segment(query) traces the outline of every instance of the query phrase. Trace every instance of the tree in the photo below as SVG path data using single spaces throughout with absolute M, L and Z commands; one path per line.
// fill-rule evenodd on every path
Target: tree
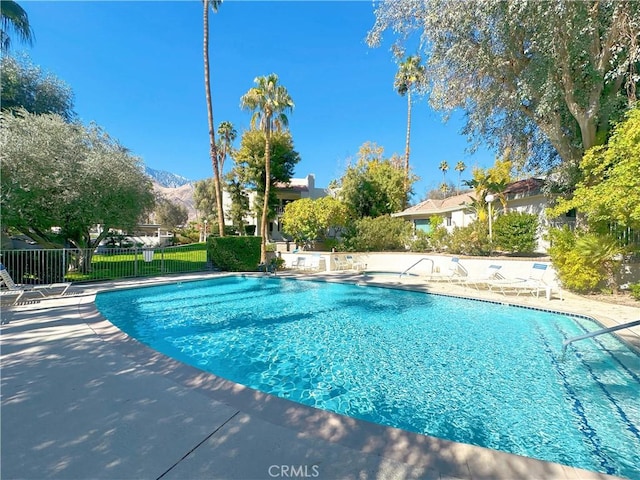
M 278 84 L 278 76 L 274 74 L 253 79 L 256 86 L 250 89 L 246 94 L 241 97 L 241 108 L 253 111 L 250 127 L 255 128 L 257 124 L 264 134 L 265 142 L 264 154 L 265 178 L 271 179 L 271 138 L 273 130 L 280 131 L 288 125 L 288 119 L 284 112 L 291 111 L 294 107 L 293 101 L 285 87 Z M 270 182 L 266 180 L 265 185 L 263 205 L 261 220 L 261 262 L 266 264 L 267 217 L 269 206 Z
M 86 128 L 78 124 L 69 124 L 59 115 L 35 115 L 22 110 L 13 115 L 3 112 L 1 116 L 0 155 L 2 193 L 0 197 L 4 224 L 29 236 L 44 246 L 55 246 L 54 236 L 51 232 L 51 227 L 60 227 L 63 238 L 76 247 L 90 249 L 85 267 L 90 265 L 91 252 L 108 234 L 111 228 L 131 229 L 154 205 L 151 181 L 143 172 L 141 160 L 130 155 L 126 149 L 95 125 Z M 97 225 L 101 225 L 101 231 L 95 238 L 90 235 L 90 230 Z
M 448 162 L 446 161 L 442 161 L 440 164 L 439 169 L 442 171 L 443 175 L 443 183 L 446 187 L 446 172 L 448 171 L 449 167 Z
M 582 179 L 577 185 L 572 199 L 568 200 L 561 199 L 557 205 L 548 212 L 551 217 L 555 217 L 574 209 L 585 215 L 589 224 L 593 226 L 608 227 L 609 222 L 616 222 L 620 226 L 640 230 L 640 107 L 636 107 L 627 114 L 626 119 L 615 127 L 607 145 L 594 147 L 587 151 L 580 165 Z
M 257 192 L 258 196 L 256 203 L 257 216 L 262 217 L 265 203 L 267 205 L 266 219 L 270 220 L 275 217 L 275 210 L 278 200 L 272 187 L 278 183 L 287 184 L 293 176 L 295 166 L 300 160 L 300 155 L 294 149 L 293 140 L 289 132 L 272 132 L 270 142 L 270 181 L 266 183 L 265 152 L 265 133 L 258 130 L 249 130 L 244 133 L 241 140 L 241 145 L 235 156 L 236 167 L 242 172 L 242 182 Z M 266 202 L 263 194 L 268 191 L 269 196 Z
M 245 187 L 245 181 L 246 175 L 242 166 L 237 165 L 225 176 L 227 191 L 231 200 L 231 206 L 229 214 L 233 224 L 238 230 L 242 236 L 245 233 L 244 228 L 244 218 L 250 209 L 249 199 Z
M 466 170 L 466 164 L 462 161 L 458 161 L 456 164 L 454 169 L 458 172 L 458 181 L 457 190 L 458 194 L 460 192 L 461 178 L 462 173 Z
M 3 56 L 0 62 L 1 76 L 0 103 L 2 110 L 12 112 L 22 108 L 33 114 L 44 114 L 48 113 L 61 115 L 66 121 L 72 121 L 75 117 L 73 110 L 73 93 L 70 87 L 52 74 L 43 72 L 40 67 L 35 66 L 26 58 L 20 61 L 10 56 Z
M 284 233 L 292 237 L 296 243 L 307 245 L 317 240 L 321 241 L 330 236 L 333 231 L 333 238 L 346 226 L 348 218 L 348 211 L 346 206 L 337 199 L 330 197 L 324 197 L 314 200 L 307 198 L 297 200 L 286 205 L 282 219 Z
M 338 189 L 338 198 L 343 201 L 354 218 L 375 217 L 396 212 L 401 210 L 405 202 L 406 193 L 405 188 L 405 177 L 403 168 L 391 159 L 383 159 L 384 148 L 371 142 L 367 142 L 360 147 L 356 164 L 348 166 L 344 174 L 339 181 L 334 183 Z M 408 185 L 410 189 L 416 180 L 414 176 L 410 176 Z
M 219 138 L 218 154 L 219 158 L 219 169 L 222 173 L 226 157 L 232 155 L 233 149 L 232 145 L 237 137 L 237 132 L 231 122 L 225 121 L 220 123 L 217 131 Z
M 155 209 L 156 219 L 159 224 L 174 232 L 177 227 L 185 225 L 188 220 L 188 212 L 185 206 L 173 202 L 166 198 L 162 197 L 156 200 L 156 207 Z
M 640 2 L 614 0 L 573 2 L 557 0 L 545 2 L 534 0 L 515 2 L 466 2 L 463 9 L 459 1 L 447 0 L 416 1 L 412 0 L 385 0 L 376 9 L 376 21 L 368 37 L 369 46 L 378 46 L 386 29 L 399 33 L 398 48 L 415 33 L 420 34 L 427 61 L 427 75 L 431 85 L 430 102 L 434 107 L 446 112 L 462 109 L 467 117 L 466 132 L 478 145 L 485 141 L 500 151 L 510 146 L 517 158 L 529 158 L 529 165 L 549 165 L 560 158 L 562 166 L 569 168 L 578 164 L 586 150 L 604 141 L 609 134 L 610 122 L 620 116 L 627 106 L 637 100 L 637 68 L 640 57 L 639 29 Z
M 220 236 L 224 236 L 224 218 L 221 179 L 221 168 L 219 161 L 215 136 L 213 109 L 211 94 L 210 69 L 209 62 L 209 7 L 216 13 L 223 0 L 203 0 L 203 14 L 204 34 L 203 47 L 204 69 L 205 95 L 206 99 L 210 148 L 210 154 L 213 170 L 213 177 L 215 192 L 215 197 L 217 216 L 219 227 Z
M 16 2 L 12 0 L 2 0 L 0 7 L 0 50 L 3 54 L 8 51 L 11 45 L 11 39 L 8 32 L 13 31 L 21 42 L 31 45 L 34 37 L 26 11 Z
M 216 219 L 217 212 L 216 207 L 216 194 L 213 177 L 194 182 L 194 203 L 200 217 L 204 220 L 211 221 Z
M 423 91 L 426 85 L 426 73 L 425 68 L 421 63 L 421 58 L 417 55 L 406 57 L 406 60 L 399 65 L 398 71 L 395 76 L 394 87 L 401 97 L 407 95 L 407 124 L 405 154 L 404 166 L 405 176 L 405 192 L 409 191 L 409 168 L 410 146 L 411 117 L 412 103 L 412 91 Z M 408 200 L 408 192 L 406 198 Z

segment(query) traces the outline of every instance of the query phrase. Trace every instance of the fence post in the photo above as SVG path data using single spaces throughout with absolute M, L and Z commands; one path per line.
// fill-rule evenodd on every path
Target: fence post
M 165 251 L 165 246 L 161 247 L 161 273 L 164 273 L 165 271 L 164 255 Z
M 134 246 L 134 277 L 137 277 L 138 275 L 138 262 L 137 253 L 138 249 L 137 246 L 138 245 Z

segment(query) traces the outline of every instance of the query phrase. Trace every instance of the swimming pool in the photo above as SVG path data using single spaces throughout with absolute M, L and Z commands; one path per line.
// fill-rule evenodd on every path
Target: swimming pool
M 97 307 L 106 318 L 131 336 L 172 357 L 238 383 L 300 403 L 407 430 L 616 475 L 634 477 L 640 472 L 640 401 L 640 358 L 614 337 L 607 335 L 572 345 L 564 359 L 560 358 L 563 339 L 599 328 L 592 320 L 516 307 L 401 290 L 264 277 L 225 277 L 211 280 L 102 293 L 96 299 Z

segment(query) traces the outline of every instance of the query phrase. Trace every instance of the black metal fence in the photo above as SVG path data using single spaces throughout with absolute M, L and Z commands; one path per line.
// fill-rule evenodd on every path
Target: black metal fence
M 79 282 L 106 279 L 113 279 L 204 271 L 211 268 L 207 259 L 206 244 L 200 243 L 190 245 L 170 247 L 142 248 L 135 247 L 131 248 L 69 249 L 43 249 L 5 250 L 0 253 L 1 260 L 16 283 L 27 284 L 46 284 L 65 281 Z

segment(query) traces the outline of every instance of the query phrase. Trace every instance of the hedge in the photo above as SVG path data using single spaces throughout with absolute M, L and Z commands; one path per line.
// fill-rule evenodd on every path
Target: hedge
M 260 253 L 261 237 L 237 236 L 230 236 L 228 237 L 209 237 L 207 241 L 207 251 L 208 259 L 211 260 L 216 267 L 224 271 L 256 271 L 260 260 Z

